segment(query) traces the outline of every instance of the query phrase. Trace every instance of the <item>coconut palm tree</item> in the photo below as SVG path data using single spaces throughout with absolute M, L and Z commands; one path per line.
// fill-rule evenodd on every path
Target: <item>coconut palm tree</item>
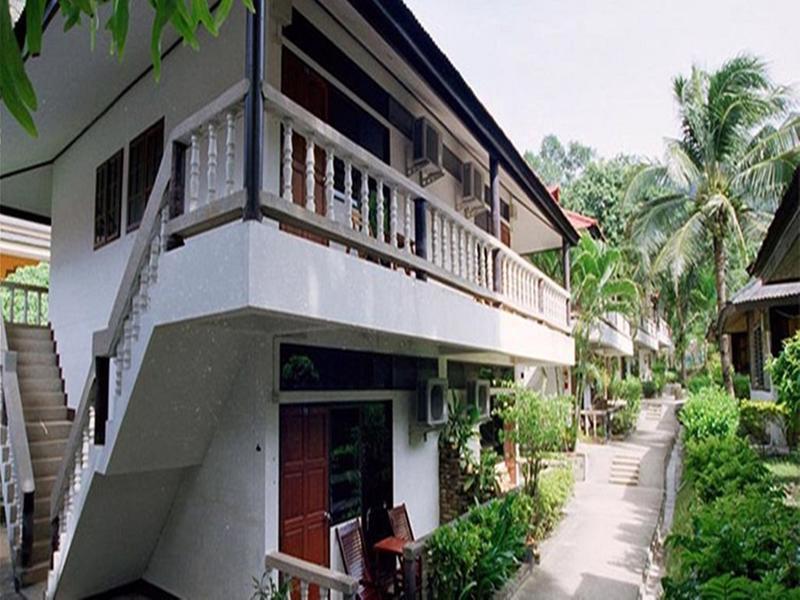
M 576 403 L 578 408 L 585 388 L 588 384 L 589 380 L 596 376 L 596 368 L 589 342 L 589 338 L 592 327 L 598 324 L 604 314 L 610 312 L 618 312 L 632 317 L 636 314 L 639 303 L 639 292 L 635 283 L 626 276 L 626 267 L 621 250 L 596 240 L 588 235 L 583 235 L 576 246 L 571 252 L 571 261 L 572 301 L 576 311 L 573 330 L 575 345 L 576 366 L 574 371 L 576 379 Z M 576 418 L 579 413 L 576 409 Z
M 744 54 L 726 62 L 718 70 L 709 73 L 695 66 L 688 77 L 678 76 L 673 85 L 682 127 L 681 138 L 667 140 L 664 160 L 644 167 L 633 179 L 626 194 L 626 201 L 638 205 L 629 224 L 633 242 L 654 256 L 654 270 L 668 270 L 678 277 L 690 265 L 713 257 L 718 313 L 727 301 L 726 277 L 731 253 L 746 261 L 749 250 L 761 240 L 779 199 L 800 159 L 800 116 L 788 113 L 794 101 L 790 89 L 773 83 L 762 60 Z M 728 336 L 719 336 L 724 383 L 732 393 L 731 361 Z

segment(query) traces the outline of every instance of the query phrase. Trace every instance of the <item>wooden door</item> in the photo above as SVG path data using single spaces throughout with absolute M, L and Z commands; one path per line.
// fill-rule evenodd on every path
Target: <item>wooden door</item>
M 280 516 L 279 547 L 282 552 L 322 566 L 329 566 L 329 540 L 328 491 L 329 487 L 328 468 L 328 411 L 325 407 L 283 406 L 280 412 Z M 309 598 L 316 598 L 318 591 L 314 589 Z
M 290 51 L 284 49 L 282 56 L 282 90 L 285 95 L 323 121 L 329 122 L 328 82 L 304 63 Z M 295 204 L 306 206 L 306 142 L 304 137 L 295 132 L 292 137 L 292 197 Z M 316 214 L 325 215 L 324 179 L 326 155 L 323 147 L 315 146 L 314 159 L 314 206 Z M 324 244 L 323 238 L 305 232 L 298 228 L 284 225 L 281 229 Z

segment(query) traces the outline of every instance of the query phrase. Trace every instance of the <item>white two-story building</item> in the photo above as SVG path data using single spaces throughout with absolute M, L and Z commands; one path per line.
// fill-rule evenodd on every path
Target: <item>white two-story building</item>
M 257 0 L 254 15 L 237 3 L 217 38 L 201 33 L 199 52 L 181 44 L 173 33 L 164 34 L 161 80 L 154 79 L 149 53 L 152 10 L 143 2 L 131 3 L 130 30 L 123 62 L 109 55 L 103 34 L 91 52 L 86 29 L 63 30 L 56 2 L 47 17 L 42 55 L 27 59 L 27 69 L 39 96 L 36 140 L 25 134 L 3 110 L 2 205 L 51 220 L 52 230 L 48 327 L 5 321 L 3 387 L 8 423 L 4 437 L 4 481 L 17 577 L 23 585 L 47 578 L 47 597 L 82 598 L 140 581 L 180 598 L 243 598 L 264 568 L 265 555 L 277 550 L 336 571 L 342 567 L 334 529 L 360 516 L 368 543 L 383 534 L 385 508 L 405 503 L 418 536 L 439 525 L 437 428 L 446 416 L 447 389 L 462 391 L 475 382 L 480 367 L 553 367 L 573 364 L 568 282 L 555 282 L 533 267 L 526 255 L 575 243 L 578 233 L 467 84 L 403 3 L 378 1 Z

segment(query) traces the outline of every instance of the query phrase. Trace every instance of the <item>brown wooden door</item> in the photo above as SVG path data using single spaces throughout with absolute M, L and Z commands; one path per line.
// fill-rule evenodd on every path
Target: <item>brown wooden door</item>
M 328 82 L 304 63 L 290 51 L 284 49 L 282 56 L 282 90 L 285 95 L 323 121 L 329 122 Z M 302 206 L 306 206 L 306 178 L 305 174 L 306 142 L 304 137 L 295 132 L 292 137 L 292 194 L 294 203 Z M 325 215 L 324 178 L 326 154 L 322 147 L 316 145 L 314 155 L 314 199 L 315 213 Z M 320 237 L 303 231 L 298 228 L 284 225 L 281 229 L 321 243 L 327 243 Z
M 328 411 L 325 407 L 283 406 L 280 412 L 280 522 L 279 547 L 282 552 L 322 566 L 329 566 L 328 467 Z M 310 597 L 317 598 L 316 589 Z

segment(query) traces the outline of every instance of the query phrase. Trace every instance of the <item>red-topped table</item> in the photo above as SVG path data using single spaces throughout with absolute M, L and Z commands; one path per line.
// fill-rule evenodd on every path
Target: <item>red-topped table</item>
M 390 536 L 381 540 L 374 545 L 373 548 L 376 553 L 381 553 L 390 554 L 395 556 L 402 557 L 403 553 L 403 549 L 407 542 L 406 540 L 394 536 Z

